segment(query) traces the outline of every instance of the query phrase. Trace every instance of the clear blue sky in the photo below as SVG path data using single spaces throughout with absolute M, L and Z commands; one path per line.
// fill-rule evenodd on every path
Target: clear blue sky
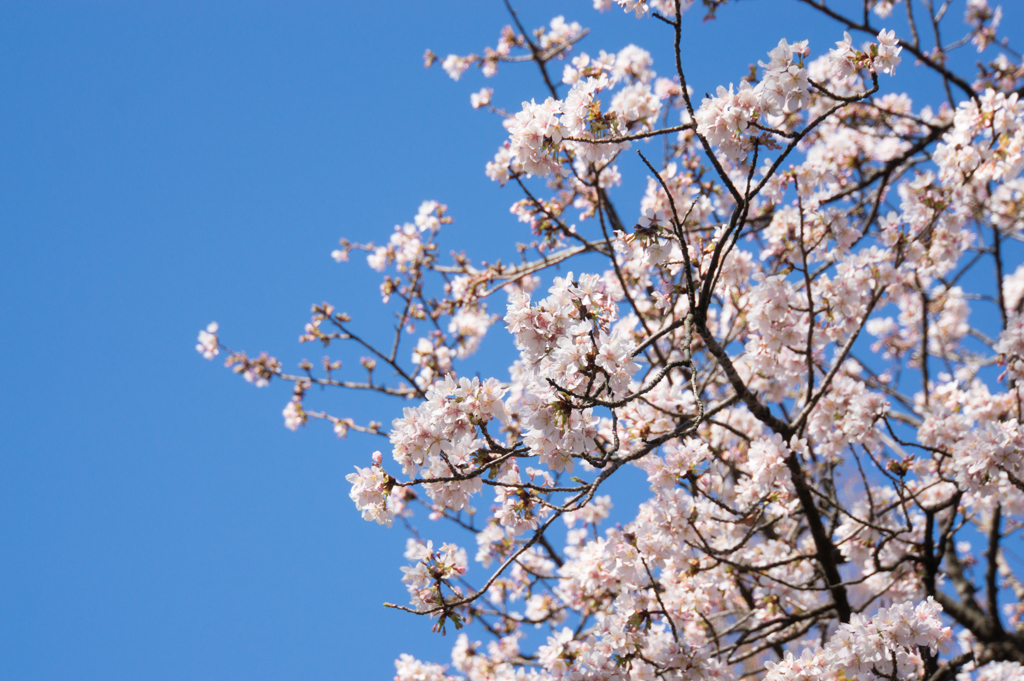
M 446 202 L 457 222 L 442 232 L 442 247 L 509 259 L 513 242 L 530 238 L 506 211 L 516 195 L 487 181 L 482 170 L 505 136 L 496 118 L 469 108 L 469 94 L 486 84 L 496 89 L 495 103 L 514 110 L 525 96 L 545 97 L 532 68 L 505 68 L 487 83 L 475 70 L 455 84 L 438 69 L 423 72 L 422 51 L 469 53 L 493 44 L 507 18 L 499 0 L 425 3 L 101 2 L 2 2 L 0 6 L 0 344 L 4 360 L 0 392 L 0 679 L 386 679 L 401 651 L 447 663 L 452 639 L 430 634 L 428 621 L 381 608 L 383 600 L 407 602 L 400 580 L 404 535 L 360 520 L 343 477 L 381 444 L 356 437 L 341 442 L 321 423 L 292 434 L 281 425 L 288 386 L 255 389 L 193 351 L 197 330 L 215 318 L 233 348 L 275 353 L 291 369 L 302 356 L 318 362 L 322 348 L 296 345 L 311 303 L 330 300 L 375 334 L 389 323 L 375 303 L 377 279 L 359 262 L 339 266 L 328 257 L 339 237 L 385 240 L 394 224 L 410 220 L 423 199 Z M 804 39 L 818 55 L 842 38 L 834 24 L 785 16 L 791 3 L 755 0 L 723 8 L 720 22 L 703 26 L 695 9 L 684 44 L 686 65 L 698 94 L 740 77 L 781 38 Z M 595 29 L 582 49 L 616 51 L 632 41 L 653 50 L 658 73 L 670 73 L 667 30 L 616 11 L 600 16 L 581 1 L 520 3 L 525 24 L 538 27 L 560 12 Z M 322 398 L 335 413 L 391 421 L 399 404 L 372 411 L 340 394 Z M 484 373 L 506 376 L 509 341 L 491 337 L 497 349 L 476 361 Z M 644 183 L 639 165 L 629 162 L 622 195 L 632 211 Z M 908 67 L 885 87 L 916 90 Z M 1011 6 L 1007 24 L 1020 27 L 1019 8 Z

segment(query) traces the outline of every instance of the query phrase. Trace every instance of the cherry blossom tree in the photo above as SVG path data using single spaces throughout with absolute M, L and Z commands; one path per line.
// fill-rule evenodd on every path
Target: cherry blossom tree
M 397 316 L 392 341 L 382 348 L 368 341 L 347 313 L 318 303 L 299 340 L 359 356 L 359 370 L 347 375 L 336 358 L 289 373 L 274 357 L 230 350 L 213 323 L 199 334 L 198 351 L 260 386 L 287 381 L 293 390 L 282 415 L 288 429 L 326 420 L 340 437 L 355 430 L 387 442 L 347 476 L 355 506 L 367 521 L 412 526 L 414 515 L 465 529 L 470 546 L 434 542 L 422 525 L 409 540 L 403 572 L 410 603 L 390 606 L 429 617 L 439 633 L 459 628 L 448 665 L 402 656 L 396 663 L 398 680 L 484 679 L 858 679 L 1024 679 L 1024 583 L 1010 560 L 1024 528 L 1024 265 L 1013 267 L 1024 233 L 1024 66 L 999 31 L 1001 9 L 969 0 L 963 14 L 929 0 L 866 0 L 847 15 L 825 0 L 801 2 L 834 21 L 836 35 L 776 44 L 743 78 L 701 98 L 689 88 L 680 48 L 689 0 L 617 0 L 617 6 L 649 23 L 651 39 L 675 46 L 668 75 L 656 76 L 650 52 L 632 44 L 617 52 L 584 52 L 587 29 L 560 16 L 532 31 L 513 7 L 495 46 L 470 55 L 424 56 L 454 79 L 477 67 L 487 76 L 526 62 L 540 75 L 536 97 L 513 110 L 498 109 L 490 87 L 473 94 L 471 105 L 498 114 L 509 137 L 482 170 L 513 195 L 511 211 L 535 236 L 492 265 L 444 251 L 443 227 L 452 221 L 447 205 L 430 200 L 383 245 L 343 241 L 332 256 L 340 262 L 359 252 L 381 274 L 380 298 Z M 608 482 L 629 465 L 646 474 L 650 497 L 627 522 L 610 526 Z M 378 422 L 358 423 L 313 386 L 382 393 L 402 403 Z M 485 339 L 508 330 L 519 354 L 514 364 L 471 379 L 459 366 Z M 917 69 L 942 83 L 934 102 L 919 103 L 885 86 L 896 69 Z M 640 205 L 612 202 L 622 166 L 648 173 Z M 949 54 L 974 49 L 980 61 L 973 73 L 954 73 Z M 896 11 L 905 12 L 906 36 L 885 27 Z M 708 17 L 733 9 L 722 0 L 703 0 Z M 597 10 L 618 9 L 610 0 L 593 0 Z

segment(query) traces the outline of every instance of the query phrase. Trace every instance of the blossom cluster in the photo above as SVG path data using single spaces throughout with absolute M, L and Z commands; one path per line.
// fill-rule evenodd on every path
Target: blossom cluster
M 507 156 L 500 151 L 494 161 L 495 167 L 488 167 L 488 175 L 504 184 L 509 172 L 545 175 L 560 172 L 559 154 L 565 152 L 586 162 L 603 165 L 619 151 L 628 147 L 628 142 L 607 142 L 615 138 L 652 130 L 661 112 L 663 102 L 674 94 L 670 81 L 661 78 L 653 89 L 651 84 L 655 77 L 650 53 L 634 45 L 630 45 L 614 55 L 602 52 L 595 59 L 583 52 L 564 68 L 563 82 L 572 86 L 563 100 L 549 97 L 543 102 L 523 102 L 521 111 L 504 123 L 510 134 Z M 600 95 L 619 86 L 608 104 L 604 104 Z
M 768 672 L 765 681 L 810 681 L 823 678 L 837 678 L 841 672 L 847 678 L 855 678 L 859 681 L 893 678 L 907 679 L 919 676 L 924 664 L 917 649 L 929 649 L 932 655 L 949 651 L 952 635 L 951 628 L 942 625 L 941 608 L 932 598 L 916 605 L 904 603 L 881 609 L 870 619 L 855 615 L 850 623 L 842 624 L 824 647 L 817 650 L 805 649 L 799 658 L 788 652 L 782 661 L 767 663 Z

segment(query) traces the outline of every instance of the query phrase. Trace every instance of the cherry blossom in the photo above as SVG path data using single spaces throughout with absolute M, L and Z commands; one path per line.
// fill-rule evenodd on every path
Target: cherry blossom
M 476 109 L 487 106 L 490 102 L 494 92 L 492 88 L 482 88 L 479 92 L 471 94 L 471 104 L 474 109 Z
M 808 36 L 772 36 L 759 46 L 738 46 L 755 66 L 696 101 L 681 48 L 688 2 L 616 0 L 674 50 L 667 75 L 643 46 L 582 50 L 588 29 L 561 16 L 530 32 L 517 12 L 483 53 L 440 59 L 451 79 L 532 61 L 540 85 L 519 108 L 505 110 L 490 87 L 471 94 L 471 104 L 501 119 L 502 146 L 481 156 L 482 173 L 516 195 L 500 205 L 519 242 L 493 263 L 450 250 L 452 213 L 438 200 L 408 202 L 410 222 L 395 226 L 383 244 L 342 241 L 331 257 L 341 263 L 362 250 L 394 322 L 355 320 L 329 303 L 316 304 L 299 339 L 333 354 L 288 374 L 276 358 L 229 350 L 211 323 L 195 348 L 208 360 L 224 351 L 227 366 L 257 386 L 289 381 L 293 391 L 282 415 L 289 430 L 326 420 L 357 454 L 348 494 L 364 519 L 410 530 L 402 576 L 409 602 L 388 606 L 432 618 L 434 631 L 459 630 L 447 665 L 398 657 L 396 680 L 652 681 L 656 679 L 1003 681 L 1024 675 L 1024 578 L 1012 557 L 1024 529 L 1024 263 L 1024 179 L 1024 65 L 998 33 L 1002 13 L 983 0 L 967 2 L 962 45 L 973 44 L 983 54 L 974 72 L 955 72 L 949 45 L 931 40 L 952 14 L 916 0 L 869 0 L 853 16 L 812 1 L 801 4 L 840 21 L 838 31 Z M 329 398 L 327 388 L 369 392 L 400 401 L 378 419 L 362 423 Z M 898 85 L 911 77 L 940 86 L 912 100 Z M 882 25 L 902 3 L 910 34 Z M 505 341 L 512 366 L 479 351 Z M 356 438 L 386 439 L 388 447 L 369 456 Z M 706 19 L 732 7 L 707 0 Z M 626 483 L 642 496 L 622 500 Z
M 206 359 L 211 360 L 219 353 L 217 333 L 219 327 L 216 322 L 211 322 L 204 330 L 199 330 L 198 343 L 195 349 Z

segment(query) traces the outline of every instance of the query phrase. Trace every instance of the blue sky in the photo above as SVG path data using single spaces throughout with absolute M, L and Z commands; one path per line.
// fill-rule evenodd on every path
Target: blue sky
M 377 276 L 359 262 L 338 266 L 328 256 L 340 237 L 382 241 L 427 198 L 446 202 L 456 222 L 441 232 L 442 251 L 456 247 L 478 257 L 511 257 L 513 243 L 530 237 L 506 210 L 518 196 L 487 181 L 482 168 L 505 137 L 497 118 L 469 107 L 469 94 L 486 85 L 496 88 L 495 104 L 515 110 L 523 98 L 546 96 L 533 69 L 506 67 L 490 82 L 472 70 L 457 83 L 422 65 L 423 50 L 466 53 L 494 44 L 508 16 L 497 2 L 390 3 L 6 2 L 0 4 L 0 343 L 5 361 L 0 393 L 0 675 L 4 679 L 385 679 L 400 652 L 446 662 L 453 639 L 430 634 L 428 621 L 381 608 L 382 601 L 407 602 L 400 578 L 405 534 L 363 522 L 353 508 L 344 476 L 382 444 L 361 437 L 339 440 L 322 424 L 287 432 L 279 415 L 290 394 L 287 385 L 256 390 L 193 351 L 197 330 L 215 318 L 232 348 L 274 353 L 291 369 L 302 356 L 318 362 L 323 349 L 296 344 L 312 303 L 326 300 L 349 312 L 369 335 L 382 333 L 390 322 L 376 302 Z M 794 4 L 755 0 L 722 9 L 720 21 L 702 25 L 696 12 L 689 20 L 683 59 L 698 94 L 739 78 L 780 39 L 809 39 L 816 55 L 842 37 L 836 25 L 786 13 Z M 599 16 L 586 1 L 521 3 L 525 24 L 539 27 L 558 13 L 594 28 L 582 49 L 614 51 L 634 42 L 652 50 L 658 72 L 669 74 L 670 34 L 660 25 L 615 12 Z M 390 421 L 401 406 L 337 394 L 321 398 L 336 414 Z M 505 376 L 511 345 L 499 330 L 474 365 L 484 373 Z M 621 196 L 633 212 L 645 182 L 638 163 L 628 162 Z M 906 66 L 886 88 L 935 92 Z

